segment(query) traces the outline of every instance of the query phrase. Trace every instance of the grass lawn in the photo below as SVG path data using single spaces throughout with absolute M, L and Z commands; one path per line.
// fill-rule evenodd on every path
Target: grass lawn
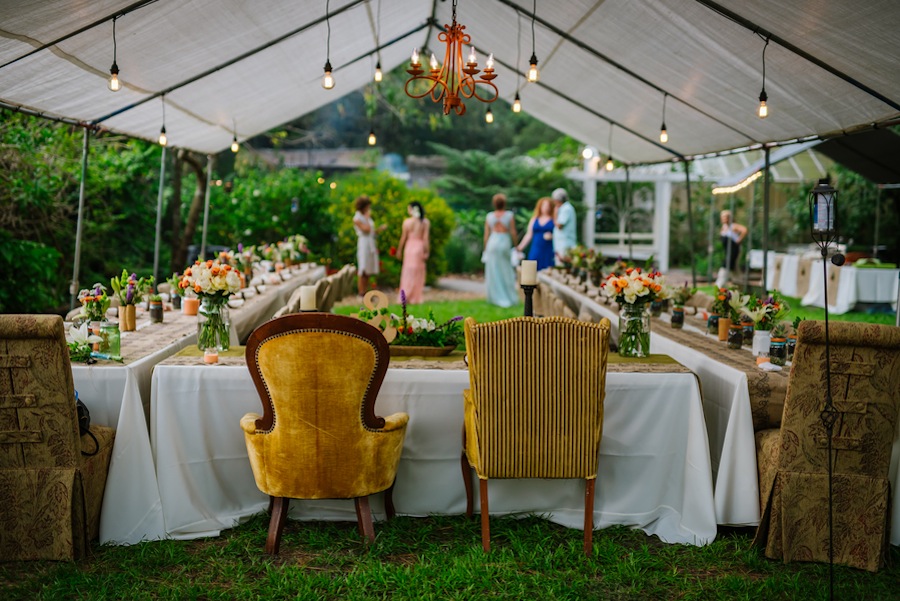
M 268 521 L 262 514 L 216 538 L 187 541 L 155 541 L 127 547 L 95 546 L 92 557 L 76 563 L 34 562 L 0 564 L 0 598 L 7 600 L 111 600 L 353 599 L 655 599 L 782 599 L 787 600 L 828 599 L 828 566 L 824 564 L 789 564 L 765 559 L 757 549 L 751 548 L 752 530 L 725 530 L 707 547 L 666 544 L 639 531 L 618 527 L 596 531 L 593 555 L 583 556 L 581 530 L 567 529 L 539 518 L 492 518 L 492 552 L 486 556 L 481 549 L 479 521 L 462 516 L 418 518 L 402 517 L 376 524 L 376 543 L 368 549 L 352 523 L 288 521 L 279 556 L 273 558 L 263 553 Z M 900 596 L 900 548 L 889 551 L 893 566 L 874 574 L 842 567 L 835 567 L 835 599 L 897 600 Z

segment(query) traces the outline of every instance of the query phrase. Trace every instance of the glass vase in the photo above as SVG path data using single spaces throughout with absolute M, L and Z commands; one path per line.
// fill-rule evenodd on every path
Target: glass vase
M 770 331 L 766 330 L 755 330 L 753 335 L 752 352 L 754 356 L 761 357 L 768 357 L 770 344 Z
M 754 334 L 754 326 L 752 322 L 742 322 L 743 342 L 743 346 L 752 347 L 753 340 Z
M 227 303 L 227 297 L 219 296 L 205 296 L 201 298 L 198 314 L 198 346 L 199 350 L 214 349 L 221 351 L 227 351 L 230 347 L 230 318 Z
M 715 314 L 709 314 L 707 322 L 707 334 L 718 335 L 718 325 L 719 315 Z
M 661 315 L 663 308 L 663 301 L 652 301 L 650 304 L 650 314 L 654 317 L 658 317 Z
M 789 335 L 787 339 L 787 344 L 786 342 L 787 350 L 787 361 L 792 361 L 797 341 L 797 335 Z
M 743 334 L 743 327 L 740 323 L 736 324 L 732 323 L 729 327 L 727 335 L 727 347 L 730 349 L 739 349 L 742 347 L 744 335 Z
M 672 308 L 671 319 L 671 327 L 675 329 L 682 329 L 684 324 L 684 308 L 676 306 Z
M 626 304 L 621 307 L 619 318 L 619 337 L 618 350 L 621 357 L 647 357 L 650 353 L 650 312 L 646 303 L 638 304 Z

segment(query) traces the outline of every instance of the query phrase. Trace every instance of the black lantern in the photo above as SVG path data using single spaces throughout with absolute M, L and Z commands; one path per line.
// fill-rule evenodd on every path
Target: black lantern
M 837 241 L 838 221 L 837 217 L 838 191 L 830 185 L 828 179 L 820 179 L 818 183 L 809 193 L 808 200 L 810 215 L 810 228 L 812 237 L 820 247 L 823 259 L 827 258 L 829 246 Z M 832 263 L 838 266 L 842 266 L 845 260 L 843 254 L 837 253 L 831 257 Z

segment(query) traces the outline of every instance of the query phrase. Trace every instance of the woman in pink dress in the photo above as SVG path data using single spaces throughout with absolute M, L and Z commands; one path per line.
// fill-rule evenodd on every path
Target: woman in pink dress
M 404 292 L 408 304 L 421 304 L 424 300 L 423 295 L 426 273 L 426 263 L 430 253 L 430 242 L 429 237 L 430 223 L 425 216 L 424 208 L 419 202 L 415 201 L 408 204 L 408 211 L 409 217 L 402 223 L 402 233 L 397 249 L 397 257 L 402 260 L 402 267 L 400 281 L 400 290 Z

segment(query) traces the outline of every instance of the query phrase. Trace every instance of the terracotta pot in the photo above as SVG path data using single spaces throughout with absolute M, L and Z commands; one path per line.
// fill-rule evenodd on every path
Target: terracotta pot
M 728 336 L 728 331 L 731 324 L 731 319 L 727 317 L 720 316 L 718 320 L 718 339 L 721 341 L 726 341 Z

